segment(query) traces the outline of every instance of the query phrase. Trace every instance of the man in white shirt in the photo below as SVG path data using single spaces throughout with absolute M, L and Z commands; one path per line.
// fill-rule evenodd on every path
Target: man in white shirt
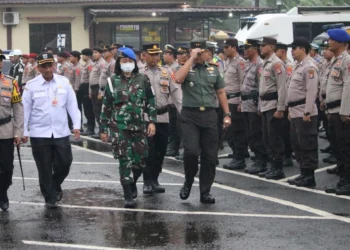
M 66 77 L 54 74 L 54 59 L 52 54 L 45 53 L 38 56 L 38 68 L 41 74 L 32 80 L 28 82 L 24 90 L 23 98 L 24 112 L 24 136 L 22 140 L 26 144 L 30 135 L 33 156 L 35 160 L 39 174 L 40 189 L 45 199 L 45 206 L 48 208 L 57 208 L 57 202 L 61 200 L 63 195 L 61 185 L 69 173 L 70 167 L 73 159 L 70 141 L 70 132 L 68 125 L 67 111 L 72 120 L 74 128 L 74 134 L 76 139 L 80 138 L 81 115 L 77 105 L 76 96 L 72 87 Z

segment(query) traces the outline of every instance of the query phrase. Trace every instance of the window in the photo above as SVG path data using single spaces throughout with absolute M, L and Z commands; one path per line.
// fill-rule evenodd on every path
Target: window
M 140 44 L 140 25 L 138 24 L 117 24 L 115 30 L 115 38 L 114 40 L 119 43 L 127 45 L 130 45 L 136 48 L 139 48 Z
M 71 51 L 71 23 L 57 23 L 55 24 L 30 24 L 29 28 L 30 32 L 30 52 L 41 53 L 44 47 L 48 46 L 52 48 L 57 52 L 57 34 L 65 34 L 66 36 L 65 48 L 61 50 L 67 51 Z
M 188 20 L 184 21 L 178 21 L 176 24 L 176 40 L 181 41 L 188 41 L 197 38 L 201 38 L 208 39 L 209 33 L 210 23 L 206 20 Z

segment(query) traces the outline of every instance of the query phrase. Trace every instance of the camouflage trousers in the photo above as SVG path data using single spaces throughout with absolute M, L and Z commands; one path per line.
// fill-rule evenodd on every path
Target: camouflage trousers
M 146 136 L 146 132 L 142 131 L 120 130 L 112 136 L 114 137 L 112 143 L 114 158 L 119 159 L 119 168 L 120 180 L 122 185 L 127 184 L 133 183 L 135 177 L 137 179 L 141 174 L 145 165 L 145 159 L 148 155 L 148 146 Z M 134 177 L 130 176 L 133 172 Z

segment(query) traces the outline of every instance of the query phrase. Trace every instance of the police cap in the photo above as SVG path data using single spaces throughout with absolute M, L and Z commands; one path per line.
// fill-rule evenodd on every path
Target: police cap
M 54 63 L 55 61 L 53 55 L 50 53 L 42 53 L 44 54 L 40 54 L 37 58 L 38 65 L 42 65 L 48 63 Z
M 162 53 L 162 51 L 159 46 L 159 43 L 147 43 L 149 44 L 144 44 L 143 47 L 143 51 L 147 52 L 149 54 L 157 54 Z
M 203 51 L 207 48 L 207 45 L 206 40 L 199 38 L 198 39 L 194 39 L 190 41 L 190 48 L 193 49 L 199 48 L 200 49 Z

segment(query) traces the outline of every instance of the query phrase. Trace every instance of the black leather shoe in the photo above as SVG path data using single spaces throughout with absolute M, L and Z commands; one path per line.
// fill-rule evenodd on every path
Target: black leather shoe
M 61 201 L 63 196 L 63 192 L 61 190 L 60 192 L 56 192 L 56 198 L 57 202 Z
M 332 153 L 332 149 L 331 146 L 329 146 L 323 149 L 320 149 L 320 152 L 323 153 Z
M 275 180 L 279 180 L 285 178 L 285 173 L 284 175 L 283 169 L 272 169 L 270 172 L 265 175 L 265 178 L 268 179 Z
M 258 176 L 262 178 L 263 178 L 269 173 L 272 171 L 271 169 L 267 168 L 266 170 L 258 173 Z
M 247 167 L 245 161 L 245 159 L 237 159 L 232 165 L 228 165 L 224 166 L 226 165 L 222 166 L 226 169 L 231 170 L 239 170 L 243 169 Z
M 0 209 L 3 211 L 7 211 L 9 208 L 9 201 L 0 201 Z
M 331 155 L 328 157 L 323 159 L 323 161 L 324 163 L 335 164 L 337 163 L 337 159 L 332 155 Z
M 267 170 L 267 166 L 266 163 L 260 160 L 257 160 L 257 161 L 253 163 L 248 173 L 253 175 L 257 175 L 262 172 L 265 172 Z
M 235 164 L 236 160 L 234 157 L 229 163 L 225 164 L 223 164 L 223 168 L 226 169 L 227 169 L 228 166 L 233 166 Z
M 327 173 L 330 174 L 334 174 L 339 175 L 339 169 L 338 164 L 337 166 L 333 168 L 327 169 Z
M 185 182 L 183 186 L 180 191 L 180 198 L 183 200 L 189 199 L 188 198 L 190 195 L 191 190 L 192 186 L 193 185 L 188 184 L 185 180 Z
M 95 132 L 91 131 L 87 130 L 89 131 L 85 131 L 80 134 L 84 136 L 89 136 L 95 134 L 93 133 Z
M 293 167 L 293 165 L 294 165 L 291 157 L 285 157 L 283 162 L 283 166 L 286 167 Z
M 46 208 L 49 209 L 56 209 L 58 207 L 57 202 L 53 203 L 46 202 L 45 205 Z
M 315 187 L 316 185 L 314 174 L 315 173 L 309 173 L 307 174 L 302 174 L 300 178 L 299 179 L 295 181 L 295 185 L 299 187 Z
M 165 188 L 161 186 L 157 180 L 153 180 L 151 184 L 152 186 L 152 192 L 155 193 L 165 193 Z
M 200 198 L 200 202 L 206 204 L 214 204 L 215 202 L 215 198 L 209 193 L 204 193 L 206 194 L 201 194 Z
M 152 189 L 151 181 L 144 181 L 143 192 L 143 194 L 152 194 L 153 192 L 153 187 Z
M 345 184 L 347 185 L 342 185 L 341 187 L 337 187 L 336 190 L 336 195 L 350 195 L 350 184 Z
M 286 182 L 289 183 L 291 185 L 295 185 L 295 181 L 300 180 L 298 179 L 302 178 L 302 175 L 301 174 L 296 177 L 291 179 L 286 180 L 288 181 Z

